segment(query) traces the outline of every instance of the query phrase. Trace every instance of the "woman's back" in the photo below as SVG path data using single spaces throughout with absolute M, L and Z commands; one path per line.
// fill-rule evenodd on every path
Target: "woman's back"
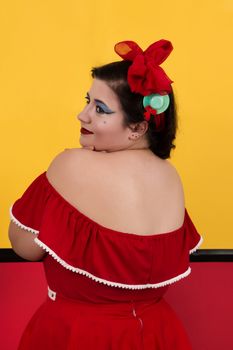
M 82 149 L 69 149 L 69 161 L 62 159 L 54 169 L 47 171 L 48 180 L 59 193 L 70 203 L 84 214 L 101 225 L 121 232 L 134 233 L 140 235 L 146 235 L 170 232 L 182 226 L 184 218 L 184 198 L 182 184 L 179 176 L 175 169 L 168 161 L 158 158 L 150 150 L 127 150 L 108 153 L 98 152 Z

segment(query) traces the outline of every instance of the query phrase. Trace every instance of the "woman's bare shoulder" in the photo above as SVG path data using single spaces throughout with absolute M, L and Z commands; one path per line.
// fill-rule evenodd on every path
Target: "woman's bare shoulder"
M 82 179 L 82 183 L 86 180 L 91 180 L 94 174 L 96 181 L 98 176 L 108 171 L 113 175 L 120 169 L 124 168 L 124 174 L 131 173 L 132 171 L 131 163 L 127 155 L 121 154 L 114 154 L 103 152 L 98 152 L 82 148 L 71 148 L 65 150 L 57 155 L 52 161 L 47 170 L 47 176 L 51 181 L 64 181 L 64 179 L 73 180 L 77 183 L 78 179 Z M 143 162 L 143 158 L 132 158 L 134 166 L 137 170 L 137 173 L 142 176 L 151 176 L 151 181 L 159 182 L 162 187 L 169 189 L 175 189 L 178 191 L 182 192 L 183 190 L 182 182 L 179 174 L 175 167 L 167 160 L 163 160 L 155 156 L 153 163 L 149 157 L 147 162 Z
M 165 167 L 165 173 L 167 173 L 167 176 L 181 185 L 182 185 L 182 182 L 181 177 L 178 171 L 174 165 L 168 160 L 166 160 L 164 161 Z
M 181 176 L 175 166 L 172 164 L 167 160 L 166 161 L 166 171 L 164 172 L 165 176 L 166 185 L 170 195 L 174 200 L 175 201 L 177 201 L 177 206 L 182 210 L 185 206 L 185 198 L 184 189 Z
M 70 179 L 71 181 L 73 175 L 77 180 L 77 174 L 82 175 L 83 173 L 88 174 L 87 169 L 91 166 L 93 167 L 95 164 L 96 155 L 93 153 L 97 153 L 88 149 L 80 148 L 68 148 L 70 149 L 65 149 L 54 157 L 49 166 L 46 172 L 47 177 L 50 181 L 50 182 L 54 184 L 64 180 L 65 179 Z

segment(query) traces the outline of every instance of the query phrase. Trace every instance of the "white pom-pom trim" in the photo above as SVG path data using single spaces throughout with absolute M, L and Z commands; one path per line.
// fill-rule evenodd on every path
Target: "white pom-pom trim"
M 199 241 L 195 247 L 188 252 L 191 254 L 196 251 L 203 242 L 203 238 L 204 237 L 200 236 L 200 240 Z
M 52 250 L 50 248 L 37 238 L 33 240 L 41 247 L 46 251 L 57 261 L 64 267 L 67 269 L 85 276 L 92 279 L 97 282 L 102 283 L 109 286 L 122 288 L 129 289 L 139 289 L 156 288 L 163 287 L 178 281 L 188 276 L 191 272 L 191 266 L 183 273 L 175 277 L 165 281 L 154 284 L 132 285 L 124 284 L 116 282 L 112 282 L 98 277 L 86 271 L 79 268 L 74 267 L 63 260 Z M 12 212 L 12 205 L 10 208 L 10 218 L 15 224 L 24 229 L 37 235 L 39 231 L 24 225 L 19 221 L 15 218 Z M 189 251 L 190 255 L 191 254 L 196 251 L 201 244 L 202 244 L 203 240 L 202 235 L 199 241 L 196 246 Z
M 57 254 L 41 241 L 37 238 L 33 240 L 42 248 L 47 252 L 59 263 L 64 267 L 67 269 L 85 276 L 97 282 L 113 287 L 117 287 L 127 289 L 134 289 L 132 290 L 138 289 L 157 288 L 165 286 L 174 283 L 187 276 L 191 273 L 191 269 L 190 267 L 183 273 L 175 277 L 165 281 L 153 284 L 131 285 L 115 282 L 109 281 L 98 277 L 86 271 L 79 268 L 73 266 L 69 264 L 60 258 Z
M 16 225 L 25 230 L 31 232 L 35 234 L 38 234 L 39 232 L 39 231 L 24 225 L 19 221 L 16 219 L 12 212 L 12 210 L 13 204 L 10 208 L 10 218 Z

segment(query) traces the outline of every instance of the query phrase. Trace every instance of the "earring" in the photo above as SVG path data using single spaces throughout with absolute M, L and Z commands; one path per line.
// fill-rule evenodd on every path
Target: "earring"
M 132 134 L 133 139 L 138 138 L 139 135 L 137 134 Z M 128 137 L 129 140 L 131 140 L 131 137 Z

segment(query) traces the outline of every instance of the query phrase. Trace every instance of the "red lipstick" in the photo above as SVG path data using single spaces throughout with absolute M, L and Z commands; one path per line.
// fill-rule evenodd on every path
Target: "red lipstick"
M 92 132 L 84 128 L 81 128 L 80 132 L 83 134 L 94 134 Z

